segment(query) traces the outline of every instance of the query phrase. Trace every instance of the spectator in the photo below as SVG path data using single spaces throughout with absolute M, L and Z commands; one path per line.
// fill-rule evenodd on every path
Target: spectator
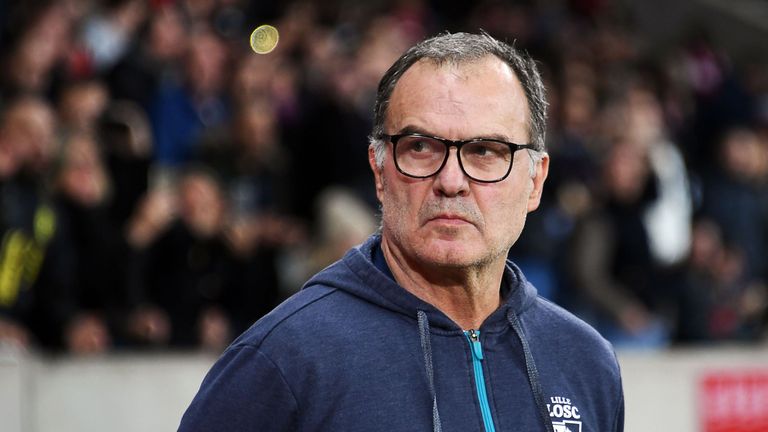
M 228 131 L 220 135 L 215 135 L 201 143 L 200 159 L 207 165 L 211 166 L 223 177 L 234 205 L 234 210 L 237 215 L 252 215 L 285 208 L 291 199 L 289 185 L 291 180 L 288 174 L 293 171 L 286 153 L 279 142 L 277 118 L 273 106 L 264 99 L 256 99 L 246 106 L 242 106 L 235 115 Z
M 647 153 L 643 148 L 626 141 L 618 141 L 611 146 L 604 160 L 601 203 L 582 221 L 574 234 L 569 266 L 575 287 L 584 294 L 587 302 L 585 313 L 602 334 L 618 347 L 662 347 L 670 341 L 663 313 L 663 290 L 659 285 L 658 268 L 652 258 L 648 233 L 642 219 L 642 215 L 647 206 L 655 197 L 656 192 Z
M 99 140 L 102 145 L 106 165 L 112 184 L 113 193 L 110 202 L 110 215 L 116 226 L 124 227 L 142 197 L 148 191 L 150 178 L 152 145 L 151 132 L 148 120 L 143 110 L 133 103 L 126 101 L 114 101 L 106 110 L 98 125 Z
M 616 134 L 626 137 L 637 145 L 642 147 L 648 158 L 650 170 L 656 184 L 657 196 L 644 210 L 643 221 L 648 234 L 650 251 L 655 262 L 661 267 L 670 267 L 681 262 L 687 256 L 690 243 L 692 204 L 686 167 L 682 154 L 677 145 L 670 141 L 664 122 L 664 116 L 657 97 L 645 86 L 638 83 L 628 86 L 619 105 L 612 110 L 619 117 L 610 119 Z
M 62 1 L 44 1 L 42 2 L 26 2 L 15 10 L 19 15 L 15 21 L 17 27 L 14 37 L 3 51 L 3 63 L 0 96 L 9 97 L 32 93 L 43 97 L 51 89 L 55 69 L 61 67 L 69 53 L 68 46 L 72 38 L 73 14 Z
M 63 253 L 66 257 L 72 291 L 72 298 L 79 315 L 66 333 L 67 344 L 74 352 L 103 352 L 111 348 L 115 340 L 114 335 L 120 327 L 121 314 L 125 312 L 124 276 L 122 266 L 125 254 L 125 246 L 121 230 L 114 225 L 108 215 L 108 200 L 111 192 L 109 180 L 96 142 L 89 134 L 73 134 L 66 142 L 54 184 L 56 205 L 59 212 L 58 227 L 63 238 Z
M 38 98 L 24 97 L 11 103 L 3 113 L 0 125 L 0 135 L 15 157 L 18 169 L 16 174 L 4 180 L 0 194 L 0 230 L 3 239 L 0 251 L 0 339 L 26 347 L 31 345 L 48 348 L 65 347 L 64 329 L 73 322 L 76 313 L 62 236 L 58 226 L 59 215 L 51 202 L 45 176 L 57 151 L 58 143 L 54 135 L 55 119 L 52 108 Z
M 191 36 L 186 55 L 183 82 L 163 82 L 152 102 L 150 113 L 155 145 L 154 159 L 161 166 L 172 170 L 190 161 L 195 152 L 204 129 L 222 125 L 229 117 L 228 108 L 223 94 L 224 89 L 227 54 L 225 46 L 213 32 L 203 28 Z
M 222 179 L 227 199 L 230 204 L 225 230 L 226 240 L 237 262 L 239 286 L 259 289 L 242 290 L 236 295 L 242 299 L 237 304 L 239 320 L 237 329 L 244 330 L 256 318 L 269 310 L 263 306 L 275 304 L 278 299 L 280 285 L 285 281 L 278 279 L 278 258 L 285 249 L 296 245 L 305 240 L 305 227 L 288 211 L 293 200 L 292 186 L 296 181 L 291 174 L 296 173 L 279 141 L 275 108 L 263 99 L 258 99 L 247 106 L 242 106 L 236 114 L 228 134 L 213 141 L 205 143 L 201 157 L 205 164 L 213 167 Z M 248 305 L 249 310 L 241 306 Z
M 142 0 L 109 0 L 101 3 L 102 9 L 98 10 L 86 17 L 83 26 L 81 36 L 83 45 L 89 59 L 90 68 L 97 73 L 109 68 L 120 60 L 130 47 L 135 33 L 146 17 L 147 3 Z
M 743 251 L 747 275 L 751 278 L 765 278 L 767 269 L 765 264 L 766 248 L 768 213 L 766 198 L 766 181 L 768 177 L 768 150 L 754 131 L 748 128 L 735 128 L 728 131 L 723 137 L 718 147 L 718 169 L 707 176 L 704 180 L 704 199 L 702 211 L 721 226 L 725 237 L 731 239 L 735 245 Z
M 768 306 L 768 291 L 763 281 L 747 278 L 747 268 L 743 253 L 737 246 L 727 243 L 719 226 L 714 221 L 701 217 L 694 224 L 692 245 L 690 257 L 674 285 L 678 299 L 676 340 L 683 343 L 709 343 L 726 340 L 754 340 L 761 337 L 761 320 Z
M 92 133 L 96 130 L 97 122 L 105 109 L 109 100 L 109 96 L 105 85 L 99 80 L 93 79 L 89 80 L 74 80 L 63 84 L 59 96 L 57 105 L 58 117 L 63 129 L 76 133 Z
M 129 51 L 110 69 L 104 73 L 111 94 L 114 99 L 133 101 L 146 111 L 150 108 L 152 99 L 160 87 L 179 78 L 182 57 L 186 51 L 188 42 L 188 29 L 176 3 L 164 2 L 153 3 L 146 28 L 131 46 Z
M 141 308 L 135 313 L 134 326 L 143 332 L 134 336 L 148 338 L 147 342 L 166 344 L 176 347 L 198 347 L 219 350 L 229 343 L 232 336 L 231 320 L 225 303 L 234 282 L 234 260 L 224 236 L 224 231 L 228 207 L 225 197 L 214 177 L 203 170 L 193 169 L 181 175 L 178 185 L 178 218 L 174 221 L 165 218 L 166 228 L 164 232 L 158 233 L 153 241 L 145 246 L 145 251 L 141 258 Z M 144 333 L 148 330 L 162 329 L 157 334 Z

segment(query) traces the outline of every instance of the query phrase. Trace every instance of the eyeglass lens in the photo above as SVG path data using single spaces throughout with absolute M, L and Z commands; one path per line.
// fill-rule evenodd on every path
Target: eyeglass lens
M 448 146 L 443 142 L 437 139 L 428 137 L 406 135 L 399 139 L 395 148 L 396 161 L 401 171 L 407 175 L 417 177 L 428 177 L 436 174 L 442 167 L 447 158 Z M 509 171 L 512 160 L 512 151 L 508 145 L 492 141 L 471 141 L 460 147 L 459 157 L 464 173 L 475 180 L 484 181 L 497 181 L 506 176 Z

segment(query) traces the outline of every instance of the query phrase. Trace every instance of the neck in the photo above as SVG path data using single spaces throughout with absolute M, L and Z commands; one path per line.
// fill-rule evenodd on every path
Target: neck
M 488 316 L 498 308 L 501 302 L 500 289 L 505 261 L 504 257 L 490 263 L 460 267 L 448 267 L 420 262 L 407 256 L 383 236 L 382 241 L 382 251 L 386 261 L 396 281 L 405 289 L 417 297 L 439 309 L 464 330 L 478 329 Z

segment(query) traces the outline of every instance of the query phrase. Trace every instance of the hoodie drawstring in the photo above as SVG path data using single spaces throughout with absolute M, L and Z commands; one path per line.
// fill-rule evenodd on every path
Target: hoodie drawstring
M 551 422 L 549 414 L 544 402 L 543 393 L 538 373 L 534 359 L 527 340 L 517 317 L 511 308 L 507 314 L 507 318 L 521 343 L 523 349 L 528 377 L 529 383 L 534 396 L 535 402 L 538 408 L 541 417 L 548 432 L 554 432 L 554 428 Z
M 551 422 L 549 414 L 544 402 L 543 391 L 541 385 L 537 368 L 529 345 L 518 319 L 513 310 L 509 310 L 507 317 L 510 324 L 520 341 L 523 349 L 529 383 L 540 415 L 545 427 L 548 432 L 554 432 L 554 428 Z M 433 405 L 433 432 L 442 432 L 441 423 L 437 403 L 436 391 L 434 381 L 434 371 L 432 359 L 432 352 L 430 340 L 430 331 L 429 322 L 426 313 L 418 309 L 417 314 L 420 340 L 422 350 L 424 357 L 424 363 L 428 381 L 428 385 Z
M 430 331 L 429 324 L 426 313 L 418 309 L 417 314 L 421 346 L 424 357 L 424 361 L 428 382 L 429 390 L 432 398 L 433 410 L 432 408 L 433 420 L 433 432 L 441 432 L 441 425 L 437 403 L 436 391 L 434 381 L 434 372 L 432 360 L 432 353 L 430 339 Z

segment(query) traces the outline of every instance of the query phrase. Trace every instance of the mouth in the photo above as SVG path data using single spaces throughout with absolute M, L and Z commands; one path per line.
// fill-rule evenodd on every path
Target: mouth
M 450 225 L 455 225 L 472 224 L 472 222 L 465 217 L 460 215 L 450 214 L 440 214 L 429 218 L 427 222 L 433 222 Z

